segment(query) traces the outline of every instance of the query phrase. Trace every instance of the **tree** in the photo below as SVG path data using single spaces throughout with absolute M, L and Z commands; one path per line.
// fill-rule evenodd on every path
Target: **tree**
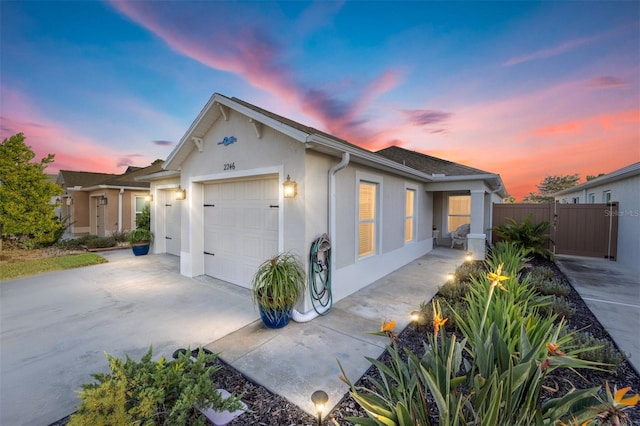
M 49 154 L 38 162 L 32 161 L 36 154 L 25 143 L 25 137 L 21 132 L 8 139 L 4 139 L 0 145 L 0 226 L 2 238 L 12 236 L 25 237 L 32 240 L 37 244 L 46 244 L 55 242 L 62 227 L 55 214 L 55 205 L 51 203 L 51 199 L 63 192 L 62 188 L 51 181 L 45 173 L 46 166 L 54 161 L 54 154 Z
M 559 191 L 570 188 L 576 185 L 580 179 L 578 174 L 571 175 L 551 176 L 545 177 L 537 187 L 538 189 L 538 194 L 531 192 L 523 198 L 523 202 L 534 203 L 541 203 L 554 202 L 553 194 Z

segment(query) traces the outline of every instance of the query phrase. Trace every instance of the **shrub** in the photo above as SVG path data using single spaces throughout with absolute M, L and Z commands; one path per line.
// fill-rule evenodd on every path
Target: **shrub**
M 584 331 L 576 331 L 573 337 L 573 344 L 578 348 L 586 348 L 583 352 L 579 352 L 577 356 L 581 359 L 599 363 L 608 364 L 614 366 L 614 367 L 624 361 L 624 357 L 617 349 L 610 340 L 604 339 L 600 339 L 594 336 L 590 332 Z
M 118 243 L 123 243 L 128 241 L 128 233 L 125 231 L 114 231 L 111 235 L 112 238 Z
M 143 208 L 141 212 L 136 218 L 135 223 L 136 221 L 136 229 L 144 229 L 148 231 L 150 230 L 150 207 L 147 203 Z
M 532 281 L 541 280 L 550 280 L 555 278 L 555 274 L 554 270 L 548 267 L 542 266 L 537 266 L 529 269 L 528 273 Z
M 560 280 L 556 278 L 549 279 L 551 280 L 546 279 L 538 280 L 530 280 L 530 284 L 534 287 L 537 292 L 543 295 L 553 295 L 559 297 L 566 296 L 570 293 L 571 289 L 569 285 Z
M 551 316 L 555 316 L 559 318 L 571 318 L 575 313 L 575 308 L 573 304 L 564 297 L 551 296 L 550 302 L 547 306 L 543 307 L 541 312 L 546 315 Z
M 532 253 L 537 254 L 543 257 L 552 259 L 556 256 L 546 247 L 551 240 L 548 232 L 552 223 L 547 221 L 543 221 L 536 223 L 533 222 L 533 215 L 529 213 L 521 223 L 516 222 L 513 218 L 507 218 L 504 224 L 492 228 L 496 235 L 505 241 L 512 242 L 528 250 Z
M 92 249 L 104 248 L 113 247 L 117 245 L 116 240 L 112 237 L 98 237 L 89 239 L 86 243 L 87 248 Z
M 190 352 L 180 353 L 176 360 L 166 361 L 163 357 L 156 361 L 151 361 L 152 353 L 151 347 L 138 363 L 127 356 L 125 361 L 107 354 L 111 374 L 92 374 L 98 383 L 83 384 L 79 394 L 81 401 L 77 413 L 71 416 L 69 426 L 90 425 L 207 425 L 207 420 L 195 406 L 203 409 L 212 407 L 217 410 L 235 411 L 241 408 L 240 401 L 233 396 L 223 400 L 210 376 L 220 367 L 206 365 L 215 359 L 215 354 L 207 355 L 201 349 L 193 362 L 189 359 Z
M 477 276 L 481 274 L 486 272 L 486 270 L 483 262 L 473 261 L 475 262 L 467 262 L 463 263 L 456 268 L 455 275 L 455 280 L 459 282 L 469 282 L 472 276 Z
M 439 294 L 450 303 L 453 303 L 462 300 L 466 295 L 469 290 L 469 283 L 465 281 L 459 281 L 455 280 L 453 281 L 449 281 L 443 285 L 439 287 Z

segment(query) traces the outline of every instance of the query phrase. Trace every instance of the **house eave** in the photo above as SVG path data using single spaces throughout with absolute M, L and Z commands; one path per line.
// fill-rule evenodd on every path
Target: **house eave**
M 173 178 L 181 176 L 180 171 L 174 170 L 166 170 L 157 172 L 146 175 L 140 176 L 135 178 L 136 181 L 150 182 L 153 181 Z
M 584 190 L 608 183 L 612 183 L 620 180 L 638 175 L 640 175 L 640 162 L 638 162 L 612 172 L 606 175 L 598 177 L 576 186 L 554 193 L 553 196 L 560 196 Z

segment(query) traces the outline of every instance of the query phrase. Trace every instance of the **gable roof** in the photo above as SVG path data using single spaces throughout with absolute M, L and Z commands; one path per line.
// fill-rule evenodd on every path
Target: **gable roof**
M 587 189 L 604 184 L 611 183 L 624 179 L 640 175 L 640 161 L 629 165 L 622 168 L 580 184 L 553 194 L 555 196 L 559 196 Z
M 259 138 L 262 126 L 267 126 L 304 144 L 308 148 L 339 158 L 345 154 L 350 154 L 350 162 L 369 166 L 426 182 L 461 180 L 482 179 L 503 196 L 507 195 L 499 175 L 407 150 L 397 147 L 392 147 L 376 152 L 369 151 L 330 134 L 279 115 L 234 97 L 230 98 L 215 92 L 177 145 L 169 155 L 163 165 L 163 169 L 179 171 L 182 164 L 214 124 L 221 117 L 226 120 L 230 108 L 248 117 Z M 399 157 L 406 155 L 405 160 Z

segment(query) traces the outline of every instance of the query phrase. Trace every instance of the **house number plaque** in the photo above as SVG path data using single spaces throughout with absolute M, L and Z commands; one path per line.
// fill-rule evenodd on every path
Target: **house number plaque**
M 229 162 L 231 163 L 225 163 L 223 167 L 223 169 L 224 171 L 235 170 L 235 163 L 233 162 Z

